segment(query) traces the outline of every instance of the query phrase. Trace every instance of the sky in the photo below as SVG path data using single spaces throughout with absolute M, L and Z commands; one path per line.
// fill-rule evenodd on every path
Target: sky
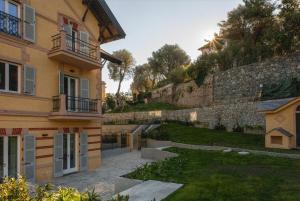
M 146 63 L 152 52 L 157 50 L 165 44 L 178 44 L 190 56 L 192 60 L 196 59 L 200 54 L 198 48 L 205 44 L 205 39 L 212 39 L 214 35 L 219 29 L 217 24 L 221 21 L 226 19 L 227 13 L 242 3 L 242 0 L 106 0 L 107 3 L 125 32 L 126 38 L 102 45 L 103 49 L 111 53 L 115 50 L 126 49 L 132 53 L 137 65 Z M 109 78 L 107 66 L 104 67 L 102 75 L 102 79 L 107 83 L 106 93 L 115 93 L 117 89 L 118 83 Z M 122 83 L 121 91 L 129 93 L 132 80 L 127 80 Z

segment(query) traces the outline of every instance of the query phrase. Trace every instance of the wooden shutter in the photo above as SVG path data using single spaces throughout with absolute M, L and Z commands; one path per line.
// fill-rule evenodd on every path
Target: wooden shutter
M 54 136 L 54 159 L 53 163 L 54 167 L 53 166 L 54 177 L 58 177 L 63 176 L 63 133 L 59 133 Z
M 24 12 L 23 10 L 24 16 L 24 33 L 23 38 L 31 42 L 35 42 L 35 9 L 26 4 L 24 4 Z
M 86 112 L 88 112 L 90 107 L 89 105 L 89 101 L 90 102 L 88 98 L 89 98 L 89 80 L 87 79 L 80 79 L 80 97 L 84 99 L 81 100 L 81 111 Z
M 80 51 L 88 56 L 89 54 L 89 49 L 88 45 L 89 41 L 89 34 L 86 32 L 80 31 Z
M 24 135 L 24 171 L 25 179 L 30 182 L 35 182 L 35 159 L 36 155 L 35 151 L 36 145 L 35 141 L 35 137 L 31 135 Z
M 61 72 L 59 74 L 59 94 L 64 94 L 64 74 L 65 73 Z
M 34 68 L 30 67 L 25 65 L 24 68 L 24 93 L 30 95 L 35 95 L 36 89 L 36 72 Z
M 80 132 L 80 171 L 84 171 L 88 169 L 88 136 L 86 132 L 82 132 L 81 134 Z

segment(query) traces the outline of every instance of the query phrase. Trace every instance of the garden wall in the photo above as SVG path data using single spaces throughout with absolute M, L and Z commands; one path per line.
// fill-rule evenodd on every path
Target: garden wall
M 255 101 L 258 97 L 260 90 L 260 85 L 268 85 L 277 83 L 283 79 L 290 78 L 300 78 L 300 54 L 295 54 L 287 57 L 279 57 L 259 63 L 255 63 L 243 66 L 235 67 L 228 70 L 215 73 L 206 77 L 204 84 L 199 87 L 196 85 L 194 81 L 177 85 L 170 84 L 158 89 L 153 90 L 152 95 L 152 101 L 157 102 L 166 102 L 181 106 L 194 107 L 199 107 L 220 104 L 229 104 L 239 102 Z
M 206 127 L 213 128 L 218 123 L 219 119 L 224 126 L 225 125 L 228 130 L 232 130 L 233 127 L 237 124 L 244 126 L 260 126 L 264 127 L 264 119 L 263 115 L 256 112 L 256 106 L 259 102 L 244 102 L 237 104 L 221 104 L 199 108 L 185 109 L 181 110 L 163 111 L 137 112 L 104 114 L 104 124 L 121 122 L 138 121 L 168 120 L 198 122 Z

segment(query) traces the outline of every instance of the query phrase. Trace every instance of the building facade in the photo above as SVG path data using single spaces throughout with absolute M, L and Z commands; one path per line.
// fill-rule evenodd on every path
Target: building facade
M 49 1 L 33 0 L 0 0 L 0 178 L 6 176 L 15 177 L 19 174 L 24 176 L 29 181 L 47 181 L 53 178 L 79 171 L 93 170 L 101 165 L 101 91 L 102 87 L 101 72 L 104 59 L 120 64 L 120 61 L 99 48 L 101 44 L 126 37 L 124 32 L 104 0 L 53 0 Z

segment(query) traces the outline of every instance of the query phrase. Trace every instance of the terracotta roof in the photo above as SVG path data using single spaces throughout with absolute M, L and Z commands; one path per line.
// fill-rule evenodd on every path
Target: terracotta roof
M 290 137 L 294 136 L 290 133 L 290 132 L 286 130 L 281 127 L 276 127 L 278 128 L 275 128 L 271 130 L 266 134 L 268 134 L 273 131 L 275 130 L 279 132 L 285 136 Z

